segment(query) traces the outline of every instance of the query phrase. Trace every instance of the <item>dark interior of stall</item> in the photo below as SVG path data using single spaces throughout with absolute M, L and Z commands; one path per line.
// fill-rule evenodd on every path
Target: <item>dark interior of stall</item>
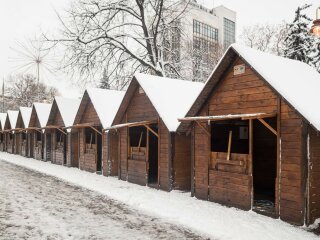
M 267 128 L 258 120 L 254 120 L 253 123 L 253 177 L 254 199 L 254 206 L 257 210 L 266 211 L 274 211 L 275 201 L 275 184 L 277 173 L 277 137 Z M 276 118 L 267 118 L 269 119 L 264 119 L 270 126 L 276 129 Z
M 158 160 L 159 162 L 158 155 L 159 148 L 158 143 L 158 137 L 151 132 L 149 132 L 149 150 L 148 154 L 149 162 L 148 183 L 157 183 L 158 181 Z M 150 126 L 152 130 L 153 130 L 157 133 L 158 133 L 158 129 L 156 124 Z
M 148 183 L 152 184 L 153 183 L 157 183 L 158 179 L 158 139 L 153 133 L 149 131 L 149 140 L 147 144 L 147 128 L 144 126 L 137 126 L 135 127 L 129 127 L 129 135 L 130 147 L 131 151 L 130 156 L 134 160 L 144 161 L 148 163 Z M 158 131 L 157 124 L 154 124 L 149 126 L 157 133 Z M 148 154 L 148 156 L 145 155 Z
M 230 120 L 226 121 L 219 121 L 211 123 L 211 152 L 228 152 L 228 146 L 230 134 L 231 131 L 231 153 L 249 154 L 248 122 L 249 121 L 235 120 Z
M 273 133 L 256 118 L 253 122 L 252 156 L 253 191 L 254 205 L 253 207 L 257 210 L 262 211 L 274 211 L 275 201 L 275 181 L 277 173 L 277 136 Z M 225 153 L 219 156 L 227 156 L 228 148 L 230 145 L 230 160 L 233 160 L 233 153 L 244 154 L 249 154 L 249 120 L 229 120 L 225 121 L 211 122 L 211 152 Z M 276 129 L 276 118 L 269 118 L 264 119 L 270 126 Z M 220 169 L 227 172 L 234 172 L 235 165 L 229 166 Z
M 97 171 L 98 173 L 102 173 L 102 138 L 101 134 L 96 133 L 95 136 L 96 134 L 97 142 Z M 100 127 L 96 129 L 100 132 L 102 132 L 102 128 Z

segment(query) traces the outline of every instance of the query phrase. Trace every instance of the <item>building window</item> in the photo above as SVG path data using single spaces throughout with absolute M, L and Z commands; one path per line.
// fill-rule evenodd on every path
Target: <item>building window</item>
M 208 77 L 212 70 L 213 70 L 216 58 L 216 54 L 218 47 L 218 29 L 206 24 L 200 22 L 196 20 L 193 20 L 193 60 L 192 58 L 193 64 L 193 81 L 204 81 Z
M 235 22 L 232 21 L 226 18 L 224 18 L 224 48 L 228 48 L 231 44 L 235 42 Z
M 196 20 L 193 20 L 193 34 L 198 37 L 201 38 L 211 41 L 213 41 L 217 42 L 218 40 L 218 29 L 204 23 L 202 23 Z

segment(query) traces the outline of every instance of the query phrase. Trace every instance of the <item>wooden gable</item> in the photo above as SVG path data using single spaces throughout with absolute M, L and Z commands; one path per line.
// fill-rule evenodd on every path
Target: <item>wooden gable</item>
M 29 126 L 30 127 L 34 127 L 41 128 L 41 126 L 38 118 L 37 113 L 34 106 L 33 105 L 30 119 Z
M 137 85 L 131 98 L 127 108 L 126 111 L 126 115 L 127 116 L 122 119 L 122 123 L 123 122 L 127 121 L 124 119 L 127 118 L 128 123 L 129 122 L 148 121 L 157 120 L 159 116 L 159 115 L 146 94 L 139 85 Z
M 91 124 L 97 126 L 98 126 L 102 125 L 94 106 L 86 90 L 85 92 L 82 99 L 80 104 L 79 109 L 76 115 L 74 124 Z
M 12 129 L 11 126 L 8 114 L 6 117 L 4 128 L 4 130 L 7 130 Z
M 149 121 L 158 120 L 159 116 L 155 108 L 148 97 L 139 84 L 135 78 L 134 78 L 130 84 L 122 102 L 116 115 L 113 124 L 114 125 L 122 123 L 129 122 Z
M 47 125 L 49 126 L 50 125 L 57 126 L 61 126 L 65 127 L 64 124 L 60 111 L 55 100 L 54 100 L 49 116 Z
M 17 128 L 25 128 L 22 116 L 21 111 L 19 111 L 16 125 Z
M 225 75 L 216 86 L 212 92 L 208 100 L 208 114 L 211 115 L 238 114 L 261 113 L 276 113 L 277 109 L 277 96 L 264 80 L 262 80 L 241 58 L 237 58 L 226 73 Z M 245 66 L 245 72 L 242 74 L 234 75 L 234 67 L 238 66 L 240 65 Z

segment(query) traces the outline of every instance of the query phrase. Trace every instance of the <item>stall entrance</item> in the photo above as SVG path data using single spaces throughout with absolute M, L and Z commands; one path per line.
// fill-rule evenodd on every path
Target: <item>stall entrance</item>
M 60 130 L 56 129 L 55 131 L 56 137 L 56 149 L 58 149 L 62 155 L 63 165 L 66 165 L 67 163 L 67 152 L 66 154 L 67 148 L 67 143 L 66 134 L 64 133 Z
M 276 190 L 275 186 L 277 174 L 277 146 L 276 117 L 271 118 L 244 120 L 239 119 L 211 122 L 211 151 L 210 188 L 215 194 L 210 195 L 214 199 L 223 199 L 224 203 L 248 209 L 253 208 L 254 210 L 268 214 L 274 214 L 276 202 L 275 196 Z
M 275 209 L 276 199 L 275 200 L 277 169 L 277 136 L 257 120 L 253 120 L 253 148 L 252 152 L 253 156 L 252 166 L 253 180 L 253 208 L 258 211 L 269 213 L 275 213 Z M 266 123 L 274 129 L 276 129 L 277 122 L 276 118 L 268 118 L 264 119 Z
M 249 147 L 249 125 L 248 121 L 242 120 L 230 120 L 226 121 L 219 121 L 211 123 L 211 149 L 212 169 L 219 171 L 244 174 L 248 174 Z
M 128 170 L 128 180 L 142 185 L 153 185 L 157 186 L 158 180 L 158 129 L 157 124 L 153 124 L 146 126 L 139 126 L 129 127 L 129 139 L 128 137 L 129 145 Z
M 85 153 L 88 154 L 88 160 L 90 161 L 94 161 L 95 165 L 96 170 L 95 168 L 96 173 L 101 174 L 102 172 L 102 136 L 100 133 L 102 129 L 101 127 L 86 127 L 84 132 L 85 134 Z
M 98 133 L 96 133 L 97 143 L 97 173 L 102 174 L 102 135 Z M 100 128 L 97 130 L 101 132 L 102 128 Z

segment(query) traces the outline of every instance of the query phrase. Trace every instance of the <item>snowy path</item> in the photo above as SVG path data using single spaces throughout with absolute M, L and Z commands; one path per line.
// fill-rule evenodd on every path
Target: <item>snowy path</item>
M 112 177 L 106 177 L 90 173 L 73 168 L 69 168 L 6 153 L 0 152 L 0 163 L 4 161 L 25 167 L 52 176 L 56 177 L 66 182 L 92 190 L 105 196 L 110 199 L 123 203 L 129 207 L 121 206 L 125 209 L 136 209 L 141 213 L 145 213 L 150 216 L 155 216 L 157 224 L 152 226 L 168 232 L 168 224 L 163 223 L 159 225 L 159 219 L 165 219 L 166 222 L 181 226 L 204 234 L 212 239 L 227 240 L 302 240 L 319 240 L 319 237 L 299 227 L 295 227 L 282 221 L 263 216 L 251 211 L 244 211 L 233 208 L 228 208 L 212 202 L 198 200 L 190 197 L 190 193 L 183 193 L 176 191 L 169 192 L 160 191 L 146 187 L 137 185 L 122 181 Z M 93 213 L 102 211 L 102 207 L 93 211 L 88 208 L 82 208 L 83 204 L 89 204 L 92 199 L 75 201 L 77 197 L 73 196 L 69 196 L 70 202 L 63 210 L 71 214 L 68 208 L 77 209 L 77 213 L 71 216 L 73 221 L 87 221 L 93 224 L 87 227 L 84 223 L 81 231 L 90 231 L 91 228 L 95 229 L 99 228 L 99 233 L 104 231 L 108 233 L 108 221 L 112 223 L 112 219 L 106 219 L 100 215 Z M 68 232 L 64 232 L 66 228 L 61 230 L 54 224 L 55 218 L 40 211 L 41 201 L 33 199 L 37 214 L 44 214 L 44 218 L 49 223 L 41 223 L 44 227 L 48 224 L 64 236 L 70 232 L 73 233 L 75 228 Z M 181 233 L 183 227 L 179 230 L 172 232 L 170 231 L 161 236 L 169 237 L 177 234 L 177 238 L 183 238 L 188 237 L 190 233 Z M 67 195 L 77 194 L 80 190 L 85 193 L 87 191 L 79 189 L 69 192 L 61 188 L 55 189 L 53 194 L 61 192 Z M 20 184 L 24 184 L 26 189 L 31 184 L 30 191 L 36 191 L 39 187 L 33 189 L 33 181 L 28 183 L 29 175 L 27 174 Z M 50 187 L 51 178 L 44 175 L 41 181 L 42 189 L 47 187 L 47 183 Z M 139 240 L 139 235 L 134 235 L 136 228 L 129 230 L 129 227 L 125 227 L 126 234 L 130 234 Z M 136 221 L 128 216 L 128 219 L 122 219 L 124 225 L 119 226 L 119 231 L 127 222 Z M 70 218 L 57 220 L 71 227 Z M 90 213 L 84 220 L 82 214 L 76 214 L 80 211 L 89 211 Z M 137 219 L 147 218 L 150 223 L 151 219 L 145 216 Z M 63 186 L 69 188 L 67 184 L 60 182 Z M 132 215 L 137 214 L 135 210 L 129 210 L 134 213 Z M 31 178 L 35 173 L 29 172 Z M 148 236 L 159 233 L 155 231 Z M 101 195 L 97 195 L 100 199 L 104 199 Z M 16 188 L 19 183 L 13 183 Z M 1 187 L 5 187 L 11 183 L 8 183 Z M 93 193 L 87 192 L 87 194 L 96 195 Z M 114 205 L 121 205 L 114 202 Z M 59 210 L 53 213 L 58 214 Z M 142 224 L 141 220 L 136 220 Z M 77 189 L 72 186 L 71 189 Z M 62 201 L 57 198 L 56 201 Z M 53 201 L 48 199 L 49 203 Z M 102 224 L 106 226 L 99 227 Z M 169 228 L 174 230 L 173 226 Z M 161 238 L 160 234 L 157 238 Z
M 115 239 L 201 239 L 199 237 L 188 230 L 173 225 L 140 213 L 135 210 L 131 210 L 126 206 L 97 193 L 77 187 L 40 173 L 7 163 L 0 161 L 0 239 Z

